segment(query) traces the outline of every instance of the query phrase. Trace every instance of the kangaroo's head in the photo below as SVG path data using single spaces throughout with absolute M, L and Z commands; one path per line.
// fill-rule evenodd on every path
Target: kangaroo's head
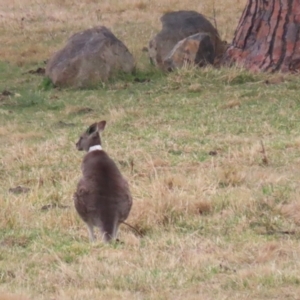
M 80 151 L 84 151 L 88 152 L 90 148 L 90 147 L 100 145 L 101 147 L 101 140 L 100 133 L 104 130 L 106 123 L 104 120 L 97 123 L 95 123 L 89 126 L 87 130 L 81 135 L 77 143 L 76 144 L 76 148 Z

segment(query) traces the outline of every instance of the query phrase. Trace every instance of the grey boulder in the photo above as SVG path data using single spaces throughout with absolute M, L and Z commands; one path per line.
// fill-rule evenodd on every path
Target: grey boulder
M 133 71 L 135 66 L 134 59 L 132 55 L 127 48 L 110 30 L 103 26 L 99 26 L 77 33 L 70 37 L 65 47 L 54 54 L 47 63 L 46 70 L 46 74 L 52 81 L 54 85 L 62 87 L 74 87 L 81 88 L 88 87 L 99 84 L 100 82 L 107 81 L 114 73 L 121 72 L 129 73 Z
M 224 52 L 224 44 L 220 38 L 217 30 L 205 16 L 195 11 L 176 11 L 164 14 L 161 18 L 162 30 L 150 40 L 148 50 L 150 61 L 155 65 L 164 70 L 168 68 L 168 63 L 165 65 L 165 60 L 169 58 L 173 49 L 179 41 L 181 41 L 190 36 L 200 33 L 204 33 L 210 36 L 209 37 L 214 49 L 214 57 Z
M 178 42 L 171 51 L 164 61 L 164 66 L 166 70 L 171 71 L 177 68 L 180 68 L 184 66 L 193 66 L 193 65 L 202 67 L 208 64 L 213 64 L 215 57 L 215 52 L 214 45 L 212 39 L 210 35 L 206 33 L 197 33 L 199 34 L 192 35 Z

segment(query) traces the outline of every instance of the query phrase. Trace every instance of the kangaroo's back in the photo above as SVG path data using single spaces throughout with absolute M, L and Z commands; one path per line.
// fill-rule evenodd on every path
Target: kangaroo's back
M 105 191 L 108 193 L 110 192 L 113 193 L 115 188 L 120 184 L 118 183 L 124 179 L 114 161 L 110 158 L 106 152 L 102 150 L 103 151 L 93 151 L 86 154 L 83 160 L 81 168 L 83 176 L 87 178 L 92 182 L 95 182 L 99 189 L 102 189 L 104 193 Z

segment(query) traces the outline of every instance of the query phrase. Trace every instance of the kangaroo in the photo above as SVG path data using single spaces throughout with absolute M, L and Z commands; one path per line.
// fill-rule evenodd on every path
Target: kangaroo
M 115 163 L 101 147 L 101 139 L 100 134 L 104 129 L 106 125 L 106 121 L 92 124 L 80 137 L 75 147 L 80 151 L 84 151 L 88 152 L 83 159 L 81 167 L 82 173 L 82 177 L 78 183 L 76 191 L 74 195 L 74 202 L 76 210 L 81 218 L 87 225 L 89 236 L 91 242 L 95 241 L 94 227 L 98 227 L 101 232 L 103 241 L 108 242 L 116 238 L 119 225 L 126 220 L 130 212 L 132 204 L 132 198 L 127 181 L 123 177 Z

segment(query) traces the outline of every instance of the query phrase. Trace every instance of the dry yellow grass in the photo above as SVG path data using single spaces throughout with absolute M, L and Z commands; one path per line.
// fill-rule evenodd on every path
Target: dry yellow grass
M 111 1 L 39 0 L 1 0 L 0 7 L 1 61 L 10 67 L 1 69 L 0 87 L 16 91 L 15 96 L 0 99 L 0 299 L 20 299 L 7 293 L 26 296 L 31 300 L 146 299 L 298 299 L 300 291 L 299 202 L 299 113 L 297 79 L 287 76 L 278 82 L 276 75 L 251 75 L 237 68 L 229 70 L 182 70 L 157 79 L 155 74 L 147 84 L 118 80 L 96 90 L 83 91 L 61 90 L 44 91 L 39 89 L 41 80 L 21 73 L 35 64 L 41 64 L 75 32 L 99 24 L 107 26 L 129 47 L 138 62 L 138 68 L 148 76 L 149 64 L 142 49 L 160 28 L 159 18 L 164 12 L 180 9 L 193 9 L 213 18 L 213 2 L 216 10 L 216 18 L 221 37 L 230 41 L 246 1 L 177 1 L 115 0 Z M 83 153 L 76 152 L 74 144 L 78 136 L 86 126 L 100 118 L 109 121 L 103 136 L 103 146 L 116 161 L 130 184 L 134 202 L 128 222 L 136 227 L 144 235 L 141 239 L 123 224 L 120 229 L 120 239 L 124 244 L 103 245 L 100 241 L 89 245 L 85 226 L 74 210 L 72 197 L 80 172 L 80 165 Z M 8 189 L 20 185 L 31 189 L 26 193 L 14 194 Z M 264 162 L 261 139 L 265 147 L 268 163 Z
M 88 0 L 79 2 L 74 0 L 66 1 L 29 0 L 19 1 L 15 0 L 11 1 L 4 0 L 0 1 L 0 21 L 1 45 L 0 56 L 2 60 L 13 62 L 22 65 L 32 62 L 36 63 L 48 59 L 51 54 L 62 46 L 70 35 L 84 29 L 101 24 L 110 28 L 127 45 L 138 61 L 142 54 L 142 49 L 161 26 L 159 19 L 163 13 L 174 10 L 186 9 L 195 10 L 203 13 L 214 22 L 213 3 L 215 7 L 217 24 L 218 24 L 221 37 L 229 41 L 231 40 L 240 15 L 246 1 L 238 1 L 234 3 L 230 0 L 221 2 L 215 1 L 142 1 L 126 0 L 100 1 L 102 2 Z
M 9 294 L 2 294 L 4 295 L 0 295 L 0 300 L 27 300 L 29 299 L 22 296 Z

